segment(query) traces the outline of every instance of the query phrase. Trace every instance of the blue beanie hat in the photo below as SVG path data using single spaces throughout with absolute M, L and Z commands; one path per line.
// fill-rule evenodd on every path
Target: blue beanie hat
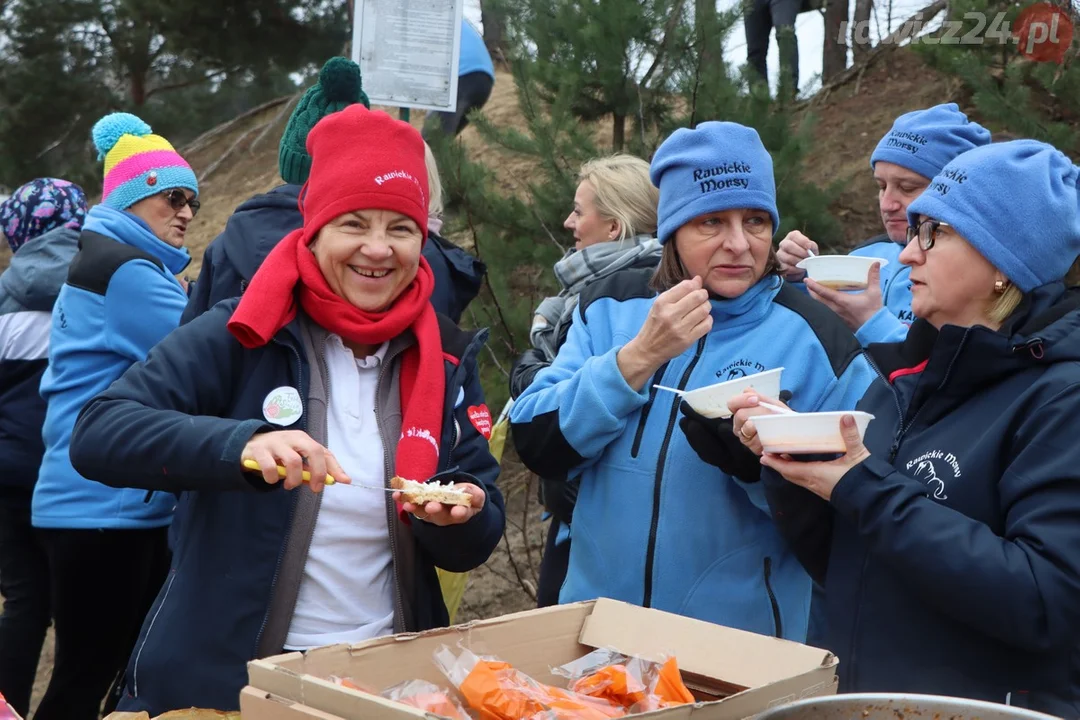
M 974 148 L 991 143 L 991 133 L 979 124 L 969 120 L 956 103 L 949 103 L 903 114 L 896 119 L 891 129 L 880 141 L 871 156 L 871 169 L 879 160 L 899 165 L 929 179 L 941 172 L 942 168 L 960 154 Z
M 961 155 L 951 162 L 934 178 L 929 186 L 908 208 L 908 222 L 915 226 L 920 214 L 947 223 L 1024 293 L 1063 278 L 1080 253 L 1080 196 L 1078 192 L 1079 168 L 1064 154 L 1052 146 L 1033 140 L 1018 140 L 976 148 Z
M 658 240 L 663 244 L 684 224 L 703 214 L 735 209 L 750 209 L 766 211 L 771 215 L 774 234 L 779 226 L 772 158 L 764 147 L 756 130 L 733 122 L 710 121 L 699 124 L 695 129 L 678 129 L 663 142 L 654 155 L 650 169 L 651 182 L 660 189 Z

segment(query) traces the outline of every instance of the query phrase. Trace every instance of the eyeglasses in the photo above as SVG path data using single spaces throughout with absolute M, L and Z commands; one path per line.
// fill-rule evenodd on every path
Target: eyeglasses
M 930 219 L 927 219 L 915 226 L 909 226 L 907 229 L 907 242 L 909 243 L 917 237 L 919 240 L 919 246 L 925 252 L 933 248 L 937 239 L 937 233 L 940 228 L 952 229 L 952 226 L 948 223 Z
M 184 191 L 175 187 L 174 189 L 163 191 L 161 194 L 166 198 L 173 210 L 179 212 L 186 206 L 190 206 L 193 218 L 198 213 L 202 203 L 193 197 L 189 200 Z

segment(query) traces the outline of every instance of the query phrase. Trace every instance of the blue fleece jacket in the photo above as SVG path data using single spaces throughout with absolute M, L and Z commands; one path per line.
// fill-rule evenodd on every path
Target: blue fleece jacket
M 147 224 L 131 214 L 98 204 L 89 212 L 69 274 L 53 309 L 49 353 L 49 366 L 42 379 L 41 394 L 47 404 L 43 435 L 46 448 L 33 498 L 32 520 L 35 527 L 67 529 L 141 529 L 167 526 L 171 519 L 176 497 L 160 492 L 148 498 L 146 491 L 111 488 L 82 477 L 73 468 L 68 454 L 71 435 L 78 413 L 91 398 L 103 391 L 131 365 L 146 358 L 148 351 L 177 326 L 188 297 L 173 275 L 182 272 L 190 260 L 186 251 L 167 245 L 153 234 Z
M 583 294 L 568 338 L 552 365 L 541 371 L 510 412 L 515 445 L 526 464 L 545 478 L 580 473 L 580 491 L 572 519 L 573 539 L 569 568 L 559 601 L 570 602 L 604 596 L 764 634 L 802 641 L 806 638 L 811 582 L 772 524 L 761 483 L 744 484 L 699 459 L 677 425 L 679 397 L 653 389 L 654 383 L 688 389 L 784 366 L 782 386 L 794 393 L 790 404 L 798 411 L 852 409 L 874 376 L 855 339 L 833 313 L 774 277 L 765 278 L 738 299 L 713 302 L 714 329 L 695 345 L 660 368 L 640 392 L 631 389 L 618 369 L 616 354 L 641 329 L 656 295 L 646 288 L 650 270 L 622 272 Z
M 857 330 L 856 336 L 862 346 L 866 347 L 872 343 L 901 342 L 906 336 L 910 325 L 915 319 L 911 309 L 910 268 L 899 261 L 899 256 L 906 245 L 892 241 L 887 235 L 880 235 L 868 241 L 850 253 L 855 256 L 876 257 L 888 260 L 888 265 L 881 269 L 880 279 L 883 307 Z
M 1076 438 L 1080 435 L 1080 291 L 1065 293 L 1059 282 L 1035 290 L 999 333 L 983 327 L 944 326 L 939 332 L 923 320 L 915 322 L 904 344 L 875 345 L 867 351 L 882 373 L 858 407 L 875 415 L 864 438 L 870 457 L 842 476 L 828 503 L 768 471 L 762 475 L 780 529 L 813 575 L 825 583 L 828 619 L 826 647 L 839 655 L 841 692 L 901 692 L 957 696 L 1012 704 L 1067 718 L 1080 718 L 1080 484 L 1077 480 Z
M 458 71 L 459 77 L 474 72 L 482 72 L 495 79 L 493 62 L 484 44 L 483 39 L 476 29 L 466 20 L 461 20 L 461 33 L 459 53 L 459 67 Z

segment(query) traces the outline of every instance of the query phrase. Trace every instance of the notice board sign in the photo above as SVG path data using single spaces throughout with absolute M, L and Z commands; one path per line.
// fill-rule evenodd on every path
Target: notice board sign
M 351 56 L 360 65 L 364 89 L 372 104 L 442 111 L 456 110 L 457 87 L 463 0 L 355 0 Z

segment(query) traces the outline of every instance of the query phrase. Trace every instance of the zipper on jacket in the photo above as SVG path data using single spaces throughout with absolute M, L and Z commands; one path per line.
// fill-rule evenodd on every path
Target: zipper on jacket
M 888 457 L 888 462 L 892 463 L 897 454 L 904 430 L 904 412 L 900 400 L 898 392 L 888 378 L 881 370 L 873 359 L 870 353 L 864 353 L 864 356 L 871 367 L 885 383 L 894 401 L 898 413 L 897 430 L 894 436 L 890 449 Z
M 394 596 L 395 617 L 400 618 L 403 626 L 407 631 L 407 620 L 405 616 L 404 605 L 401 595 L 402 582 L 401 575 L 401 566 L 395 528 L 395 523 L 400 522 L 395 503 L 390 499 L 385 500 L 388 523 L 388 530 L 395 581 Z M 378 389 L 382 386 L 387 370 L 400 352 L 392 356 L 386 354 L 380 367 L 376 385 L 376 410 L 379 394 Z M 388 488 L 389 483 L 394 474 L 389 454 L 386 449 L 386 440 L 382 431 L 382 424 L 379 423 L 380 436 L 385 447 L 383 452 L 385 482 Z M 402 417 L 404 417 L 404 408 L 402 408 Z
M 665 434 L 658 456 L 655 476 L 651 522 L 647 546 L 644 576 L 643 607 L 651 607 L 655 550 L 659 519 L 662 482 L 665 461 L 673 430 L 677 420 L 680 399 L 677 395 L 672 402 L 672 406 Z M 703 337 L 698 341 L 695 354 L 680 379 L 676 389 L 684 389 L 703 353 L 707 337 Z
M 137 681 L 138 673 L 138 668 L 142 652 L 150 637 L 152 631 L 157 619 L 166 603 L 177 574 L 177 571 L 171 571 L 162 600 L 151 618 L 142 642 L 139 646 L 134 658 L 132 665 L 132 696 L 138 698 L 138 685 Z
M 775 628 L 775 635 L 778 639 L 783 637 L 782 623 L 779 605 L 771 585 L 771 557 L 764 557 L 764 582 L 772 610 Z
M 897 407 L 900 413 L 900 423 L 889 453 L 888 460 L 890 464 L 894 462 L 905 434 L 911 429 L 927 403 L 922 404 L 911 418 L 905 424 L 904 415 L 899 400 L 898 392 L 890 384 Z M 946 385 L 957 360 L 972 329 L 968 328 L 962 337 L 941 381 L 935 391 L 940 392 Z
M 655 375 L 651 378 L 649 383 L 650 387 L 649 398 L 642 410 L 634 441 L 631 450 L 631 457 L 635 459 L 638 455 L 648 417 L 654 404 L 655 398 L 657 391 L 655 385 L 662 383 L 664 375 L 670 362 L 670 360 L 662 365 Z
M 260 643 L 269 619 L 273 598 L 273 594 L 277 584 L 281 567 L 290 537 L 296 506 L 295 498 L 290 504 L 285 535 L 280 545 L 278 556 L 276 560 L 274 572 L 269 590 L 266 610 L 252 649 L 252 657 L 256 657 Z M 298 382 L 303 385 L 303 365 L 299 351 L 294 347 L 289 345 L 297 362 L 298 376 Z M 302 414 L 304 428 L 306 431 L 307 419 L 306 412 Z M 301 401 L 306 403 L 306 397 Z

